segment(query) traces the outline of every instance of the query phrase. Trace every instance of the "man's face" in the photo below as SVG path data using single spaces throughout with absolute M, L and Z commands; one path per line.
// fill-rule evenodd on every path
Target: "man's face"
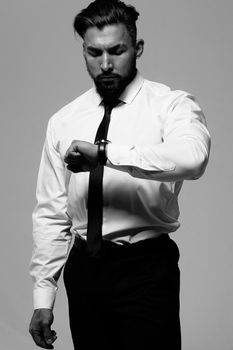
M 132 39 L 129 34 L 127 29 L 124 24 L 115 24 L 113 25 L 108 25 L 101 29 L 94 27 L 89 28 L 84 35 L 83 52 L 89 74 L 94 81 L 98 92 L 104 98 L 118 97 L 133 78 L 136 72 L 136 59 L 140 50 L 139 48 L 140 44 L 133 45 Z M 141 43 L 141 50 L 143 46 L 143 43 Z

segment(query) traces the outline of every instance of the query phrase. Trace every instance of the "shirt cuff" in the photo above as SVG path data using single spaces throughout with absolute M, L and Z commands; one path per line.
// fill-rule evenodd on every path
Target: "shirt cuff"
M 43 289 L 39 288 L 41 289 L 34 289 L 33 294 L 33 303 L 34 309 L 44 308 L 53 309 L 55 301 L 56 295 L 56 290 L 48 289 Z
M 134 147 L 135 146 L 122 145 L 109 143 L 107 146 L 107 157 L 110 162 L 115 165 L 131 165 L 129 164 L 130 156 L 131 158 L 130 152 Z

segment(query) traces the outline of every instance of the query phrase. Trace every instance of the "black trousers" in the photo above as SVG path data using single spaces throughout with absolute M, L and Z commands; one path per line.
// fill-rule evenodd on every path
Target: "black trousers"
M 167 235 L 163 235 L 158 238 L 147 240 L 124 246 L 120 246 L 104 240 L 101 257 L 95 258 L 88 257 L 85 242 L 79 246 L 73 245 L 64 270 L 64 280 L 68 298 L 70 323 L 71 332 L 75 350 L 107 349 L 112 350 L 145 350 L 149 349 L 160 350 L 181 350 L 181 342 L 179 312 L 179 288 L 180 284 L 178 263 L 179 257 L 179 250 L 174 241 Z

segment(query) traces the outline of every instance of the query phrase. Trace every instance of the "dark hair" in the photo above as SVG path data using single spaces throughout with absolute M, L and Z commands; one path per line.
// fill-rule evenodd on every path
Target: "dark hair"
M 132 39 L 133 43 L 136 43 L 137 33 L 136 22 L 139 16 L 139 14 L 133 6 L 127 5 L 123 2 L 119 0 L 95 0 L 94 2 L 90 3 L 88 7 L 84 9 L 78 14 L 76 16 L 73 24 L 75 32 L 76 32 L 83 38 L 87 29 L 91 27 L 96 27 L 101 30 L 104 26 L 109 25 L 123 23 L 126 27 Z

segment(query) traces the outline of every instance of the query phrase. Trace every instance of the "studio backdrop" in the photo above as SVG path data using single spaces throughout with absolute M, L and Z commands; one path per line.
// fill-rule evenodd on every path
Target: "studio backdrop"
M 233 350 L 233 282 L 232 183 L 233 179 L 232 112 L 232 66 L 233 2 L 229 0 L 134 0 L 125 2 L 134 4 L 141 14 L 138 23 L 138 35 L 145 40 L 145 53 L 138 63 L 141 74 L 148 79 L 169 85 L 173 89 L 185 90 L 195 95 L 204 111 L 212 138 L 210 162 L 203 177 L 197 181 L 185 181 L 180 197 L 180 229 L 171 236 L 180 247 L 181 291 L 181 317 L 183 350 Z M 88 5 L 89 1 L 39 0 L 9 0 L 0 2 L 0 50 L 1 148 L 1 233 L 0 256 L 0 348 L 6 350 L 29 350 L 36 349 L 28 332 L 28 326 L 32 312 L 32 283 L 28 271 L 32 245 L 31 233 L 32 229 L 31 214 L 35 204 L 35 191 L 38 168 L 48 120 L 57 110 L 89 88 L 92 83 L 87 74 L 82 54 L 82 41 L 74 36 L 72 22 L 75 14 Z M 60 278 L 60 288 L 56 302 L 54 328 L 57 332 L 56 350 L 72 349 L 68 320 L 67 303 L 62 280 Z

